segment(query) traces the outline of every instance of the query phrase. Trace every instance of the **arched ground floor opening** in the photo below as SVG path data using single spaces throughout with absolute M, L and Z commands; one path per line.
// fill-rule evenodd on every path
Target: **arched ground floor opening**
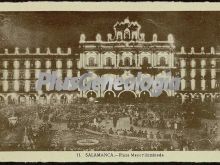
M 204 102 L 207 103 L 211 103 L 212 101 L 212 95 L 210 94 L 205 94 L 204 97 Z
M 32 93 L 29 97 L 29 100 L 31 104 L 36 102 L 36 96 L 33 94 Z
M 10 95 L 8 97 L 7 96 L 8 104 L 15 104 L 16 102 L 16 101 L 12 95 Z
M 197 104 L 197 105 L 202 103 L 202 97 L 200 93 L 196 93 L 194 94 L 193 103 Z
M 43 94 L 39 96 L 39 103 L 45 104 L 46 102 L 47 104 L 47 96 L 44 94 Z
M 20 95 L 18 98 L 18 102 L 21 104 L 25 104 L 26 103 L 26 99 L 25 95 Z
M 115 92 L 113 91 L 105 91 L 104 94 L 104 101 L 109 102 L 113 102 L 117 99 L 116 96 Z
M 215 102 L 218 103 L 220 103 L 220 94 L 216 94 L 215 98 Z
M 61 95 L 60 99 L 60 103 L 65 104 L 69 103 L 68 102 L 68 97 L 64 94 L 65 95 Z
M 50 99 L 51 100 L 49 100 L 51 104 L 55 104 L 59 102 L 58 96 L 55 94 L 51 94 Z
M 190 103 L 192 98 L 190 94 L 189 93 L 185 93 L 184 96 L 184 103 Z
M 175 96 L 175 101 L 180 104 L 183 103 L 183 99 L 181 94 L 179 93 L 178 92 Z
M 150 95 L 149 91 L 142 91 L 139 96 L 140 101 L 143 102 L 149 102 L 150 100 Z
M 93 102 L 93 100 L 94 102 L 97 96 L 96 92 L 94 91 L 88 91 L 86 95 L 89 101 Z
M 0 96 L 0 103 L 4 103 L 5 101 L 4 97 L 2 96 Z
M 132 91 L 123 91 L 118 94 L 119 101 L 126 102 L 134 102 L 136 99 L 136 94 Z
M 169 97 L 168 98 L 168 93 L 166 91 L 162 91 L 162 92 L 157 98 L 156 96 L 157 99 L 155 100 L 160 101 L 168 101 Z

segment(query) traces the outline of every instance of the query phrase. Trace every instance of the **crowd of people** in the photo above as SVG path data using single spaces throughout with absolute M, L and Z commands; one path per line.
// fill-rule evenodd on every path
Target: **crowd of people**
M 218 125 L 216 121 L 215 124 L 206 123 L 202 124 L 202 120 L 196 115 L 196 112 L 189 108 L 184 107 L 174 102 L 164 103 L 137 103 L 133 104 L 119 103 L 111 104 L 113 103 L 78 102 L 70 104 L 53 104 L 47 105 L 35 104 L 26 106 L 22 105 L 9 105 L 0 107 L 0 113 L 4 117 L 0 118 L 1 127 L 0 138 L 4 143 L 5 134 L 15 133 L 20 138 L 17 138 L 11 147 L 15 150 L 52 150 L 58 147 L 61 150 L 193 150 L 200 149 L 196 145 L 193 138 L 184 132 L 196 128 L 197 132 L 194 134 L 207 138 L 217 136 Z M 87 133 L 94 134 L 105 140 L 107 138 L 119 138 L 120 144 L 114 144 L 98 145 L 91 148 L 87 148 L 73 144 L 69 146 L 61 146 L 62 137 L 66 130 L 73 133 L 80 132 L 86 136 Z M 11 120 L 7 120 L 13 116 L 17 117 L 16 124 L 10 125 Z M 133 140 L 131 139 L 140 140 L 142 145 L 138 143 L 132 145 L 129 143 Z M 122 119 L 126 119 L 130 122 L 118 126 Z M 129 142 L 123 142 L 123 139 L 120 139 L 121 136 L 127 138 Z M 2 144 L 0 150 L 9 149 Z M 58 127 L 61 125 L 66 125 L 65 131 L 64 128 Z

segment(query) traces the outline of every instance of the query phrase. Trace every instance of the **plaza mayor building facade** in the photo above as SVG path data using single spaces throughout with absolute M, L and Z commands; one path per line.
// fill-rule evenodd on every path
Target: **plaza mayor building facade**
M 12 53 L 6 48 L 0 55 L 0 74 L 1 78 L 0 89 L 0 99 L 7 103 L 29 103 L 39 101 L 44 103 L 59 102 L 65 103 L 70 102 L 76 98 L 124 98 L 129 97 L 135 99 L 147 99 L 152 97 L 150 91 L 115 91 L 113 90 L 99 91 L 90 90 L 86 91 L 48 91 L 48 84 L 40 91 L 36 91 L 35 87 L 39 72 L 45 72 L 50 73 L 56 70 L 60 77 L 72 77 L 79 76 L 87 72 L 93 73 L 94 77 L 101 76 L 99 77 L 110 76 L 116 78 L 120 76 L 124 78 L 135 77 L 139 71 L 144 75 L 160 77 L 181 77 L 180 89 L 178 91 L 170 90 L 164 90 L 160 97 L 174 97 L 183 102 L 195 101 L 200 102 L 220 102 L 220 96 L 219 86 L 220 78 L 220 53 L 215 52 L 214 46 L 206 50 L 203 46 L 199 52 L 198 52 L 192 47 L 190 52 L 186 52 L 183 46 L 179 51 L 176 50 L 174 38 L 172 34 L 167 34 L 167 40 L 163 41 L 159 40 L 157 34 L 152 34 L 152 38 L 149 42 L 145 38 L 145 34 L 141 32 L 141 27 L 137 21 L 130 21 L 127 17 L 123 22 L 118 22 L 113 26 L 114 34 L 107 34 L 106 40 L 103 40 L 101 35 L 97 34 L 94 41 L 88 41 L 85 34 L 80 34 L 79 48 L 75 50 L 70 48 L 64 49 L 58 48 L 55 50 L 37 48 L 35 51 L 27 49 L 23 52 L 16 48 Z M 168 76 L 167 72 L 173 73 Z

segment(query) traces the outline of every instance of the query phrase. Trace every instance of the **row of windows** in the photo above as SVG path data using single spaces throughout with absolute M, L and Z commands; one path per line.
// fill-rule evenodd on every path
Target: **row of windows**
M 193 90 L 202 90 L 202 85 L 201 87 L 202 81 L 197 80 L 196 82 L 195 80 L 195 89 Z M 191 81 L 190 80 L 186 80 L 185 83 L 185 90 L 192 90 Z M 210 90 L 211 88 L 211 81 L 206 81 L 205 84 L 205 90 Z
M 39 73 L 42 72 L 46 72 L 48 71 L 41 70 L 35 71 L 31 71 L 27 70 L 27 72 L 23 71 L 20 71 L 16 70 L 16 72 L 12 71 L 7 71 L 9 70 L 3 71 L 1 69 L 0 74 L 0 79 L 34 79 L 38 78 Z M 58 73 L 59 77 L 64 78 L 68 76 L 70 77 L 75 76 L 76 76 L 76 75 L 75 71 L 71 70 L 64 70 L 60 71 L 60 69 Z M 53 70 L 56 71 L 58 70 Z
M 48 60 L 44 61 L 32 60 L 34 61 L 0 61 L 0 67 L 3 68 L 7 69 L 10 68 L 8 69 L 16 68 L 14 69 L 23 68 L 71 68 L 75 65 L 74 64 L 72 60 L 62 61 L 61 60 L 51 61 Z
M 201 60 L 203 61 L 197 60 L 192 60 L 190 61 L 180 61 L 180 67 L 183 68 L 216 68 L 214 67 L 220 68 L 220 62 L 216 61 L 218 62 L 214 61 L 209 61 Z
M 7 86 L 6 90 L 5 87 L 1 81 L 0 86 L 0 92 L 8 92 L 12 91 L 10 92 L 18 91 L 23 92 L 27 91 L 25 88 L 28 88 L 28 91 L 33 92 L 36 92 L 35 83 L 36 82 L 31 82 L 29 86 L 25 86 L 25 82 L 19 82 L 19 83 L 18 87 L 17 84 L 13 82 L 9 82 L 8 81 Z
M 190 74 L 192 73 L 188 71 L 189 72 L 185 72 L 184 75 L 183 79 L 184 78 L 188 79 L 186 78 L 191 79 L 192 78 L 199 79 L 203 78 L 208 79 L 215 78 L 216 76 L 216 74 L 214 74 L 212 75 L 210 71 L 209 71 L 205 73 L 199 72 L 200 71 L 194 72 L 194 75 Z
M 124 58 L 124 61 L 120 60 L 119 65 L 120 66 L 135 66 L 135 60 L 132 59 L 128 57 Z M 89 57 L 88 60 L 88 66 L 97 66 L 97 62 L 96 64 L 95 59 L 94 57 Z M 161 57 L 159 60 L 159 65 L 162 66 L 167 66 L 165 57 Z M 111 57 L 107 57 L 106 60 L 106 66 L 113 66 L 112 58 Z M 145 66 L 149 64 L 148 58 L 147 57 L 143 57 L 145 58 L 142 58 L 142 65 Z

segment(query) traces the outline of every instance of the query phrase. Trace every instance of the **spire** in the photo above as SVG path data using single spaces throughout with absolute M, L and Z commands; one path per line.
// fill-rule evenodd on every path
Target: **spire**
M 185 49 L 183 45 L 181 48 L 181 54 L 185 54 Z
M 191 54 L 195 54 L 195 50 L 194 47 L 191 47 Z
M 130 22 L 129 17 L 127 17 L 124 19 L 124 23 L 128 23 L 129 25 Z

